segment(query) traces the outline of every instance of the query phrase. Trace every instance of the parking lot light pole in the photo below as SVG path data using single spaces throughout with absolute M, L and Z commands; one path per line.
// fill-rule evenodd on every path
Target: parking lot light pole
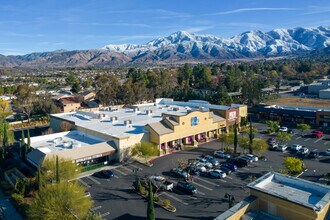
M 228 199 L 229 207 L 229 209 L 234 206 L 235 199 L 234 196 L 227 193 L 226 193 L 224 197 L 226 199 Z

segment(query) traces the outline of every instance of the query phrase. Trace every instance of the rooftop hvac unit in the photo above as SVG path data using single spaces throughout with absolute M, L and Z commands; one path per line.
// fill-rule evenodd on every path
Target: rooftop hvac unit
M 117 116 L 113 116 L 110 118 L 112 123 L 114 123 L 118 122 L 118 117 Z
M 132 121 L 130 120 L 125 120 L 124 123 L 125 126 L 128 127 L 132 127 Z
M 174 111 L 179 111 L 179 108 L 178 107 L 174 107 L 173 110 Z
M 146 110 L 146 114 L 148 115 L 152 115 L 152 110 Z

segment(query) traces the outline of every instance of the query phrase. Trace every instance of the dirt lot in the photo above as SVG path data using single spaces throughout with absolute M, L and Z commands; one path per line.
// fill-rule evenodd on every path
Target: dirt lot
M 304 98 L 292 96 L 293 97 L 284 97 L 266 102 L 266 104 L 273 105 L 275 104 L 280 105 L 299 106 L 313 107 L 320 108 L 330 108 L 330 100 L 324 99 L 320 99 Z

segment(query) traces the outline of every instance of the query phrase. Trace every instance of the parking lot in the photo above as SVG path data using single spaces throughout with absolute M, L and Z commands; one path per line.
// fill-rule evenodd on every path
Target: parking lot
M 178 166 L 179 162 L 197 158 L 202 155 L 213 154 L 214 150 L 221 150 L 221 144 L 217 141 L 213 141 L 208 143 L 202 144 L 197 148 L 189 151 L 181 151 L 155 159 L 151 168 L 135 162 L 127 165 L 120 166 L 112 170 L 115 176 L 109 179 L 101 178 L 95 175 L 90 176 L 79 179 L 80 183 L 86 186 L 94 201 L 94 206 L 92 210 L 101 214 L 104 219 L 145 219 L 147 207 L 147 201 L 132 191 L 132 184 L 135 179 L 135 173 L 132 171 L 138 169 L 137 175 L 141 178 L 152 175 L 162 175 L 175 184 L 183 178 L 173 176 L 170 172 L 171 169 Z M 235 172 L 222 179 L 217 179 L 207 176 L 194 176 L 192 184 L 197 188 L 198 193 L 193 195 L 184 194 L 175 187 L 172 192 L 166 191 L 161 191 L 157 193 L 161 199 L 169 199 L 177 210 L 174 214 L 155 205 L 155 210 L 157 219 L 212 219 L 228 209 L 228 200 L 223 197 L 226 193 L 234 195 L 236 203 L 247 196 L 249 192 L 246 186 L 250 181 L 261 176 L 271 170 L 283 169 L 283 158 L 292 155 L 291 151 L 280 152 L 267 150 L 264 154 L 267 159 L 266 161 L 253 162 L 246 167 L 240 168 Z M 330 156 L 326 156 L 321 154 L 319 160 L 303 158 L 305 165 L 309 168 L 299 177 L 316 181 L 320 175 L 329 171 Z M 294 144 L 300 144 L 309 148 L 310 150 L 317 149 L 322 152 L 329 148 L 327 144 L 330 140 L 330 136 L 326 135 L 319 139 L 311 138 L 307 136 L 302 137 L 297 132 L 288 143 L 288 147 Z M 261 132 L 256 136 L 266 139 L 275 135 L 269 135 L 262 132 L 264 125 L 260 124 L 258 128 Z M 226 160 L 219 159 L 220 163 Z

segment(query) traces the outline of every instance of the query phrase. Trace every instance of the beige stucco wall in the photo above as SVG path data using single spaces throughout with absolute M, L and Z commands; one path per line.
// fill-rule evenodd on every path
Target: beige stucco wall
M 173 133 L 166 134 L 162 135 L 159 135 L 150 128 L 147 129 L 150 131 L 150 141 L 154 143 L 159 144 L 180 139 L 186 137 L 218 129 L 226 126 L 226 122 L 224 121 L 216 123 L 213 123 L 213 119 L 209 117 L 209 112 L 199 112 L 195 111 L 183 116 L 179 117 L 175 117 L 179 124 L 175 126 L 173 126 Z M 198 117 L 199 119 L 199 124 L 195 126 L 191 126 L 191 118 L 194 117 Z
M 80 103 L 71 103 L 73 104 L 68 104 L 63 106 L 63 111 L 64 113 L 71 112 L 75 111 L 80 108 L 81 104 L 80 106 Z

